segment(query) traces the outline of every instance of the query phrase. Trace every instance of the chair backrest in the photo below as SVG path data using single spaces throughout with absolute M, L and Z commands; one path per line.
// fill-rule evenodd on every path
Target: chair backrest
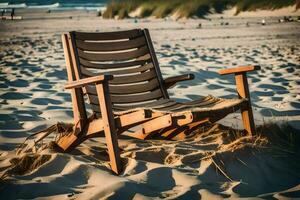
M 118 107 L 137 106 L 140 104 L 149 102 L 164 98 L 169 98 L 166 88 L 165 88 L 153 46 L 148 29 L 135 29 L 126 31 L 90 33 L 84 32 L 70 32 L 69 36 L 72 42 L 72 47 L 75 58 L 74 70 L 75 80 L 107 73 L 114 75 L 114 79 L 109 82 L 109 86 L 112 104 Z M 88 98 L 94 112 L 100 112 L 96 90 L 94 86 L 86 86 L 84 92 Z

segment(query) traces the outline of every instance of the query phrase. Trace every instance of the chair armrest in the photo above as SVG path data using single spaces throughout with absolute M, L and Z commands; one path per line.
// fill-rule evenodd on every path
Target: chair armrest
M 90 84 L 95 84 L 100 83 L 113 79 L 113 76 L 111 75 L 98 75 L 98 76 L 86 78 L 80 80 L 68 82 L 65 86 L 65 89 L 71 89 L 83 87 Z
M 243 66 L 232 68 L 226 69 L 222 69 L 217 72 L 221 75 L 234 74 L 235 74 L 248 72 L 262 69 L 259 67 L 261 66 L 255 66 L 249 65 L 251 66 Z
M 196 77 L 192 74 L 185 74 L 183 75 L 175 76 L 167 78 L 164 81 L 164 83 L 167 88 L 169 88 L 176 84 L 177 82 L 189 80 L 192 80 Z

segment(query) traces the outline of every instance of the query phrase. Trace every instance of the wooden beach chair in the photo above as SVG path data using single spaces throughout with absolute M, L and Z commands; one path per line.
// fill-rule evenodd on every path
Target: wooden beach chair
M 157 137 L 172 139 L 182 139 L 192 130 L 206 123 L 214 122 L 237 110 L 241 110 L 244 127 L 248 134 L 255 134 L 255 128 L 249 94 L 246 72 L 257 70 L 259 66 L 246 66 L 221 70 L 220 75 L 235 74 L 236 85 L 239 98 L 233 99 L 222 99 L 211 96 L 188 102 L 180 103 L 170 98 L 167 89 L 179 82 L 194 79 L 192 74 L 181 75 L 163 79 L 148 29 L 136 29 L 125 31 L 96 33 L 72 32 L 62 35 L 63 44 L 69 82 L 64 87 L 71 90 L 74 119 L 74 133 L 61 137 L 56 143 L 64 151 L 69 151 L 88 138 L 100 136 L 105 136 L 110 160 L 111 169 L 118 175 L 121 171 L 121 163 L 117 139 L 119 134 L 125 133 L 129 136 L 141 139 Z M 87 117 L 87 108 L 92 110 L 93 117 Z M 134 131 L 128 132 L 134 127 Z

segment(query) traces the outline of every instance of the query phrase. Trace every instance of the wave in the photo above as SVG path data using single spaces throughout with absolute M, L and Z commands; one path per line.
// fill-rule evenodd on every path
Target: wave
M 67 1 L 65 3 L 64 1 L 58 2 L 51 4 L 44 4 L 30 3 L 30 0 L 29 2 L 23 3 L 14 3 L 8 2 L 0 3 L 0 9 L 22 8 L 37 9 L 42 9 L 61 10 L 74 10 L 72 9 L 79 10 L 101 10 L 105 8 L 106 6 L 106 2 L 104 1 L 100 3 L 98 1 L 97 3 L 85 2 L 71 3 Z
M 5 3 L 1 3 L 0 5 L 0 9 L 11 8 L 26 8 L 27 7 L 26 3 L 16 4 Z
M 56 8 L 60 6 L 60 3 L 53 3 L 55 4 L 45 5 L 28 5 L 27 8 L 38 8 L 36 9 L 41 8 Z
M 10 3 L 5 2 L 7 3 L 0 3 L 0 8 L 2 6 L 6 6 Z

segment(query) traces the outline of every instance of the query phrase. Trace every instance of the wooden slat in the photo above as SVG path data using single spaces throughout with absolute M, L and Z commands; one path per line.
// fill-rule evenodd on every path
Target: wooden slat
M 133 124 L 140 122 L 146 119 L 146 111 L 142 109 L 137 111 L 136 111 L 126 114 L 120 116 L 115 120 L 116 122 L 117 127 L 120 128 Z
M 98 63 L 92 62 L 82 58 L 79 58 L 80 64 L 84 67 L 89 68 L 102 69 L 106 69 L 123 68 L 137 66 L 145 64 L 145 63 L 150 61 L 149 58 L 149 54 L 147 59 L 147 57 L 144 58 L 146 59 L 141 59 L 133 61 L 126 62 L 112 63 Z
M 167 114 L 167 115 L 162 116 L 154 119 L 150 121 L 143 124 L 143 130 L 144 134 L 147 134 L 163 128 L 165 128 L 171 125 L 172 125 L 172 119 L 171 115 Z
M 153 70 L 139 74 L 124 76 L 118 77 L 114 77 L 109 83 L 113 85 L 124 84 L 128 84 L 141 82 L 148 81 L 156 77 L 156 74 L 154 70 Z M 83 77 L 87 77 L 89 76 L 85 76 Z
M 158 99 L 158 98 L 162 97 L 162 93 L 161 93 L 160 89 L 155 90 L 148 93 L 133 95 L 121 96 L 123 95 L 111 95 L 111 101 L 114 103 L 130 103 L 146 101 L 154 99 Z M 97 96 L 95 95 L 89 95 L 89 99 L 91 104 L 99 105 L 97 104 L 99 104 L 97 100 Z
M 160 88 L 156 90 L 152 91 L 148 93 L 143 94 L 123 96 L 111 95 L 112 102 L 117 103 L 130 103 L 146 101 L 154 99 L 157 99 L 163 96 L 162 95 Z
M 114 75 L 128 74 L 132 73 L 143 72 L 153 68 L 153 64 L 152 63 L 148 63 L 141 66 L 127 69 L 118 70 L 110 71 L 111 74 Z
M 151 133 L 160 129 L 170 127 L 172 124 L 172 119 L 171 115 L 167 114 L 156 118 L 146 122 L 142 124 L 142 127 L 136 131 L 132 133 L 126 133 L 126 135 L 131 137 L 140 139 L 144 139 Z
M 128 110 L 140 107 L 151 107 L 151 108 L 156 106 L 159 105 L 159 106 L 162 105 L 167 104 L 172 100 L 168 99 L 161 99 L 148 103 L 143 103 L 139 104 L 132 106 L 134 105 L 114 105 L 113 107 L 117 110 Z
M 153 79 L 146 83 L 137 84 L 133 85 L 112 85 L 109 87 L 111 95 L 112 94 L 129 94 L 140 93 L 144 92 L 151 91 L 158 88 L 159 86 L 157 79 Z M 87 94 L 91 94 L 95 95 L 96 93 L 96 91 L 95 86 L 86 86 L 86 88 Z
M 184 107 L 189 108 L 189 106 L 184 106 L 184 105 L 180 103 L 178 103 L 168 106 L 161 107 L 157 110 L 164 111 L 171 111 Z
M 151 70 L 140 74 L 130 75 L 126 76 L 116 77 L 108 83 L 113 84 L 127 84 L 141 82 L 150 80 L 156 77 L 156 74 L 154 70 Z
M 143 34 L 141 30 L 139 29 L 135 29 L 131 30 L 124 31 L 110 32 L 105 32 L 99 33 L 95 32 L 91 33 L 83 32 L 75 32 L 76 39 L 81 40 L 118 40 L 123 39 L 134 38 L 142 35 Z
M 94 76 L 106 74 L 115 75 L 121 75 L 134 73 L 143 72 L 148 70 L 154 67 L 152 63 L 147 63 L 149 64 L 145 64 L 145 65 L 132 68 L 123 69 L 121 70 L 107 71 L 100 73 L 95 73 L 86 68 L 82 66 L 80 68 L 82 74 L 86 76 Z
M 198 108 L 202 107 L 203 108 L 207 108 L 212 107 L 220 103 L 218 102 L 220 101 L 208 101 L 206 102 L 202 102 L 204 103 L 200 106 L 201 105 L 195 105 L 191 106 L 191 105 L 178 104 L 173 106 L 161 108 L 158 110 L 165 111 L 180 112 L 186 110 L 192 110 L 194 108 Z
M 94 61 L 118 61 L 131 60 L 139 57 L 144 55 L 148 53 L 148 48 L 145 46 L 142 47 L 131 51 L 115 53 L 98 53 L 83 51 L 79 49 L 76 50 L 78 50 L 78 54 L 80 58 L 83 58 L 87 60 Z
M 145 45 L 145 37 L 143 36 L 130 40 L 113 42 L 89 42 L 80 40 L 76 40 L 76 45 L 79 49 L 89 51 L 116 51 L 129 49 L 138 48 Z
M 204 102 L 211 101 L 215 98 L 214 97 L 210 95 L 208 96 L 207 96 L 203 98 L 191 101 L 185 102 L 182 104 L 189 105 L 197 105 L 195 104 L 200 105 Z
M 122 86 L 114 85 L 116 86 L 110 86 L 111 94 L 127 94 L 140 93 L 154 90 L 155 89 L 159 88 L 159 84 L 157 79 L 153 79 L 146 83 L 132 85 Z
M 189 102 L 183 103 L 183 105 L 191 107 L 209 107 L 216 104 L 217 103 L 218 103 L 222 100 L 211 98 L 210 99 L 208 98 L 206 99 L 205 99 L 201 101 Z

